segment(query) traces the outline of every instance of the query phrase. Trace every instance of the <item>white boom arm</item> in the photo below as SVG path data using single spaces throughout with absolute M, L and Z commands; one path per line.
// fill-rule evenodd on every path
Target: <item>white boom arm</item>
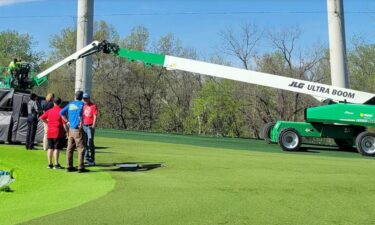
M 375 94 L 349 89 L 336 87 L 329 85 L 323 84 L 282 76 L 248 70 L 188 59 L 177 57 L 136 51 L 124 49 L 120 49 L 117 45 L 106 42 L 95 41 L 37 75 L 38 78 L 41 78 L 69 62 L 82 58 L 102 50 L 106 53 L 111 52 L 118 56 L 134 60 L 144 61 L 143 62 L 162 66 L 170 70 L 178 70 L 205 75 L 233 80 L 285 90 L 310 95 L 320 100 L 331 99 L 338 102 L 345 102 L 361 104 L 365 103 L 375 98 Z
M 329 99 L 336 101 L 355 103 L 361 104 L 366 102 L 375 97 L 374 94 L 343 88 L 297 79 L 283 76 L 275 75 L 225 66 L 216 64 L 193 60 L 170 56 L 166 56 L 164 64 L 164 67 L 171 70 L 179 70 L 222 78 L 238 81 L 280 89 L 301 93 L 313 96 L 320 100 Z
M 95 49 L 97 49 L 100 44 L 100 42 L 98 41 L 93 41 L 93 42 L 69 56 L 65 58 L 59 62 L 50 67 L 46 70 L 38 74 L 37 77 L 39 79 L 49 74 L 57 69 L 62 66 L 66 64 L 84 57 L 91 54 L 91 53 L 96 52 Z

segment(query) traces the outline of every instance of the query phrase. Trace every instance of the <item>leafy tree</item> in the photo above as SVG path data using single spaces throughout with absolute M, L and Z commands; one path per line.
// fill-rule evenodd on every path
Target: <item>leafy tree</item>
M 348 55 L 348 61 L 349 61 L 348 65 L 349 69 L 350 79 L 351 88 L 358 90 L 374 93 L 375 91 L 375 44 L 367 44 L 363 42 L 357 42 L 354 48 Z
M 54 93 L 65 101 L 71 101 L 74 97 L 75 67 L 75 63 L 69 63 L 48 75 L 48 83 L 47 90 Z M 74 53 L 76 48 L 76 29 L 69 27 L 64 29 L 59 33 L 52 36 L 50 40 L 50 47 L 52 50 L 48 58 L 47 62 L 45 66 L 47 68 L 52 65 Z
M 185 131 L 186 120 L 190 112 L 193 98 L 201 86 L 201 75 L 193 74 L 181 71 L 165 71 L 161 77 L 163 85 L 163 92 L 160 93 L 161 103 L 161 111 L 156 126 L 161 130 L 180 133 Z M 194 49 L 186 48 L 183 47 L 180 40 L 176 38 L 173 34 L 168 34 L 158 39 L 154 46 L 155 51 L 168 55 L 172 55 L 177 56 L 194 59 L 197 58 L 197 54 Z
M 0 66 L 8 66 L 11 60 L 15 58 L 19 58 L 26 62 L 30 62 L 34 64 L 39 63 L 43 55 L 41 52 L 37 52 L 32 49 L 36 43 L 33 39 L 29 34 L 21 34 L 16 31 L 9 30 L 5 31 L 0 31 Z
M 194 99 L 193 114 L 201 125 L 201 129 L 200 133 L 221 136 L 230 136 L 241 137 L 241 132 L 242 120 L 240 111 L 238 110 L 241 104 L 241 102 L 236 99 L 234 95 L 235 89 L 236 89 L 235 82 L 227 80 L 222 80 L 217 82 L 213 80 L 209 80 L 204 83 L 202 88 L 199 92 L 197 98 Z
M 134 27 L 131 31 L 130 35 L 127 36 L 122 42 L 122 46 L 129 49 L 132 49 L 140 51 L 146 51 L 149 46 L 149 41 L 150 43 L 149 37 L 150 35 L 148 30 L 145 26 L 141 25 Z

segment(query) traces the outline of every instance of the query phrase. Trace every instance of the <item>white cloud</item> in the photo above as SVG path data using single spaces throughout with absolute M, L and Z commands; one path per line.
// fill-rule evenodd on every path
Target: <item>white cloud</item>
M 7 6 L 17 4 L 29 2 L 41 1 L 39 0 L 0 0 L 0 7 L 5 6 Z

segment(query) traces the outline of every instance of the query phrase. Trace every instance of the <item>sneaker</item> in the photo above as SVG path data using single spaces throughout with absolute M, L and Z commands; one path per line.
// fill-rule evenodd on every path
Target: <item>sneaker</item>
M 62 168 L 60 164 L 56 164 L 58 165 L 54 165 L 54 169 L 63 169 L 63 166 Z
M 87 163 L 89 164 L 87 165 L 91 166 L 95 166 L 96 165 L 95 161 L 91 161 Z
M 89 172 L 91 171 L 84 168 L 80 169 L 78 169 L 78 173 L 84 173 Z
M 52 164 L 50 164 L 46 167 L 49 169 L 53 169 L 54 168 Z
M 78 170 L 74 167 L 69 167 L 68 169 L 67 167 L 67 172 L 74 172 Z

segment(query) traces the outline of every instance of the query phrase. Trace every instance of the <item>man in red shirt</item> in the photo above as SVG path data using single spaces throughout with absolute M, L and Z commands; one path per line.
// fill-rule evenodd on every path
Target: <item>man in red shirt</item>
M 55 169 L 62 169 L 59 163 L 59 152 L 62 148 L 65 140 L 65 125 L 60 115 L 61 107 L 60 109 L 61 99 L 59 98 L 54 98 L 53 103 L 54 101 L 54 106 L 50 109 L 42 114 L 39 118 L 45 123 L 47 123 L 48 128 L 47 132 L 48 148 L 47 154 L 48 162 L 48 168 L 50 169 L 54 168 Z M 53 155 L 55 163 L 53 167 L 52 161 Z
M 83 119 L 84 142 L 85 161 L 86 160 L 88 164 L 88 165 L 93 166 L 95 165 L 95 149 L 94 140 L 95 128 L 97 119 L 98 111 L 97 105 L 95 103 L 91 102 L 90 96 L 88 93 L 84 93 L 83 96 L 84 103 L 82 119 Z M 90 149 L 90 152 L 87 150 Z

